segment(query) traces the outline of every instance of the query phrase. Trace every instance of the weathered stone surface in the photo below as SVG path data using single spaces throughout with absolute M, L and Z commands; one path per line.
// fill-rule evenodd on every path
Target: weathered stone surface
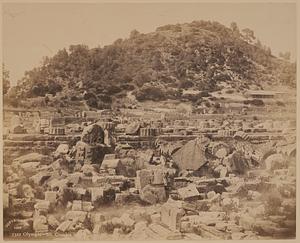
M 150 216 L 152 223 L 160 223 L 161 219 L 161 215 L 157 213 L 155 214 L 154 214 Z
M 84 201 L 82 203 L 82 210 L 86 212 L 89 212 L 93 210 L 94 209 L 94 205 L 93 207 L 92 202 Z
M 82 201 L 80 200 L 74 200 L 72 204 L 72 211 L 81 211 L 82 209 Z
M 248 199 L 253 200 L 260 200 L 262 196 L 263 195 L 259 192 L 250 190 L 248 192 Z
M 244 229 L 249 230 L 251 231 L 255 225 L 255 218 L 248 213 L 244 213 L 240 215 L 239 220 L 239 225 L 243 227 Z
M 75 238 L 79 240 L 90 240 L 91 238 L 92 233 L 87 229 L 81 229 L 75 234 Z
M 57 233 L 58 232 L 66 232 L 71 228 L 73 223 L 72 220 L 67 220 L 63 222 L 56 228 Z
M 271 154 L 270 156 L 265 159 L 265 165 L 267 170 L 271 170 L 280 169 L 284 166 L 285 166 L 285 162 L 284 158 L 282 154 Z
M 105 221 L 105 216 L 101 213 L 98 212 L 93 214 L 92 215 L 91 219 L 93 224 L 97 224 Z
M 9 208 L 10 204 L 9 206 L 9 194 L 7 193 L 3 193 L 3 208 Z
M 99 143 L 103 144 L 104 142 L 104 132 L 102 128 L 97 124 L 92 124 L 86 127 L 85 127 L 81 135 L 81 141 L 82 141 L 88 144 L 94 144 Z
M 22 187 L 22 192 L 24 197 L 27 198 L 32 198 L 36 197 L 34 195 L 35 191 L 30 185 L 26 184 L 25 183 Z
M 153 179 L 152 184 L 155 185 L 160 185 L 164 184 L 164 171 L 161 169 L 155 169 L 157 170 L 153 170 Z
M 150 204 L 155 204 L 157 203 L 166 201 L 167 197 L 166 196 L 166 191 L 164 186 L 158 186 L 146 185 L 140 192 L 140 199 Z
M 52 215 L 49 215 L 47 218 L 48 225 L 49 225 L 51 229 L 56 229 L 59 225 L 60 224 L 58 220 Z
M 23 156 L 19 157 L 14 160 L 15 162 L 19 162 L 20 164 L 28 162 L 40 162 L 42 164 L 49 164 L 54 160 L 49 156 L 37 153 L 30 153 Z
M 138 190 L 140 190 L 144 188 L 146 186 L 150 184 L 153 180 L 153 175 L 152 170 L 143 169 L 136 172 L 137 173 L 136 180 L 136 186 Z
M 122 222 L 122 223 L 124 226 L 132 228 L 134 226 L 135 222 L 130 216 L 128 213 L 124 213 L 120 218 L 120 219 Z
M 50 202 L 45 200 L 40 200 L 42 201 L 37 202 L 34 206 L 35 209 L 44 211 L 48 212 L 48 211 L 50 208 Z
M 40 162 L 27 162 L 20 165 L 20 166 L 24 171 L 25 174 L 30 176 L 31 175 L 35 174 L 40 164 Z
M 168 202 L 161 206 L 161 219 L 162 223 L 169 227 L 172 230 L 180 230 L 180 226 L 182 217 L 185 215 L 185 211 L 181 208 L 176 205 L 176 203 Z
M 198 190 L 197 189 L 196 185 L 192 184 L 190 184 L 186 187 L 180 188 L 177 190 L 180 197 L 181 198 L 184 200 L 188 200 L 195 199 L 195 200 L 199 199 L 200 194 Z
M 57 201 L 57 192 L 53 191 L 46 191 L 45 194 L 45 200 L 50 202 L 51 203 L 56 203 Z
M 48 230 L 47 218 L 45 216 L 41 215 L 39 216 L 35 216 L 33 222 L 33 228 L 35 232 L 47 232 Z
M 207 194 L 207 198 L 209 199 L 213 198 L 216 194 L 215 191 L 209 191 Z
M 104 188 L 94 187 L 92 188 L 90 188 L 91 194 L 91 201 L 93 202 L 100 198 L 102 198 L 104 195 Z
M 63 155 L 68 153 L 69 151 L 69 145 L 67 144 L 60 144 L 57 148 L 55 152 L 54 151 L 54 155 L 58 156 L 59 155 Z
M 84 222 L 87 216 L 87 212 L 81 211 L 69 211 L 65 214 L 67 215 L 65 216 L 67 220 L 75 220 L 75 219 L 79 221 L 80 222 Z
M 51 177 L 51 174 L 48 172 L 40 172 L 36 174 L 35 175 L 30 177 L 30 181 L 31 180 L 37 185 L 42 185 L 45 181 Z

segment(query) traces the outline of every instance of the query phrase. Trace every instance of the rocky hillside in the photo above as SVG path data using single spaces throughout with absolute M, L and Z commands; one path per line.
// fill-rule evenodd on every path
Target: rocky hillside
M 295 87 L 296 65 L 286 60 L 280 59 L 272 55 L 270 48 L 263 46 L 250 29 L 239 30 L 238 26 L 233 22 L 229 28 L 217 22 L 203 21 L 195 21 L 190 23 L 158 27 L 155 32 L 144 34 L 135 30 L 131 32 L 128 39 L 119 39 L 110 45 L 91 49 L 83 45 L 71 45 L 68 50 L 64 49 L 59 51 L 52 58 L 46 57 L 41 65 L 25 73 L 24 78 L 18 82 L 18 86 L 10 90 L 7 97 L 17 97 L 20 103 L 29 98 L 43 97 L 45 103 L 50 105 L 47 94 L 51 94 L 57 97 L 54 106 L 64 106 L 68 104 L 84 101 L 88 106 L 96 108 L 109 108 L 113 102 L 127 95 L 134 95 L 138 101 L 150 100 L 159 101 L 169 99 L 181 99 L 186 89 L 198 91 L 197 96 L 192 98 L 193 102 L 210 92 L 221 89 L 225 86 L 240 92 L 254 86 L 262 90 L 265 85 L 284 84 Z

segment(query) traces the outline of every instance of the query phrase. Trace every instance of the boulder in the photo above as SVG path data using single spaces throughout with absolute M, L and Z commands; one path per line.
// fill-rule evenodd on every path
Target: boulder
M 34 206 L 35 209 L 41 211 L 48 212 L 50 208 L 50 202 L 45 200 L 40 200 L 42 201 L 38 201 Z
M 80 200 L 74 200 L 72 204 L 72 211 L 81 211 L 82 209 L 82 201 Z
M 200 195 L 199 190 L 198 192 L 197 188 L 195 184 L 189 184 L 188 186 L 181 188 L 180 187 L 177 191 L 181 199 L 186 200 L 196 199 L 195 200 L 199 199 Z
M 97 173 L 97 171 L 94 165 L 90 164 L 85 164 L 81 167 L 80 171 L 85 175 L 89 175 L 87 176 L 92 175 L 96 173 Z
M 185 214 L 185 210 L 184 210 L 175 202 L 171 200 L 168 201 L 168 202 L 162 205 L 161 210 L 161 222 L 167 226 L 170 229 L 174 231 L 179 230 L 180 228 L 181 220 L 182 218 Z
M 68 231 L 72 226 L 73 224 L 72 220 L 67 220 L 63 222 L 56 228 L 57 233 L 58 232 L 63 232 L 63 233 Z
M 102 213 L 98 213 L 98 212 L 92 215 L 92 219 L 91 219 L 93 224 L 97 224 L 105 221 L 105 217 Z
M 111 220 L 111 222 L 113 226 L 113 227 L 117 228 L 115 227 L 120 227 L 121 226 L 123 222 L 122 221 L 119 217 L 113 217 Z
M 141 231 L 139 230 L 144 230 L 147 226 L 148 225 L 146 221 L 140 221 L 136 223 L 134 227 L 134 230 Z
M 124 226 L 131 228 L 133 228 L 133 227 L 135 223 L 135 222 L 130 216 L 128 213 L 124 213 L 120 218 L 121 221 Z
M 33 198 L 35 197 L 34 193 L 35 191 L 30 185 L 26 184 L 25 183 L 22 187 L 22 192 L 24 197 L 27 198 Z
M 150 216 L 152 223 L 160 223 L 161 219 L 161 215 L 157 213 L 153 214 Z
M 87 212 L 81 211 L 69 211 L 65 214 L 67 215 L 65 216 L 67 220 L 78 220 L 78 221 L 83 223 L 86 219 L 87 215 Z
M 94 205 L 93 207 L 92 202 L 84 201 L 82 203 L 82 210 L 86 212 L 89 212 L 93 210 L 94 209 Z
M 283 168 L 286 164 L 285 160 L 282 154 L 273 154 L 271 155 L 265 159 L 265 166 L 267 170 L 272 170 L 279 169 Z
M 165 188 L 164 186 L 160 186 L 146 185 L 140 192 L 140 196 L 141 200 L 150 204 L 154 204 L 166 201 L 167 197 Z
M 209 191 L 207 194 L 207 198 L 209 199 L 213 198 L 216 194 L 215 191 Z
M 86 127 L 85 127 L 81 135 L 81 141 L 91 145 L 92 144 L 96 144 L 98 143 L 103 144 L 104 142 L 104 132 L 102 128 L 97 124 L 92 124 Z
M 50 227 L 50 228 L 55 230 L 59 225 L 60 224 L 58 220 L 52 215 L 49 215 L 47 219 L 48 224 Z
M 47 219 L 45 216 L 41 215 L 37 216 L 35 216 L 33 222 L 33 228 L 35 232 L 48 232 L 48 228 Z
M 79 240 L 90 240 L 91 238 L 92 233 L 87 229 L 81 229 L 75 234 L 75 238 Z
M 37 170 L 40 165 L 40 162 L 27 162 L 20 165 L 20 166 L 23 170 L 25 174 L 30 176 L 31 175 L 35 174 Z
M 255 225 L 255 221 L 256 219 L 248 213 L 244 213 L 240 215 L 239 220 L 239 225 L 243 227 L 246 230 L 252 230 Z
M 80 231 L 79 229 L 75 235 L 75 238 L 79 240 L 90 240 L 92 233 L 92 232 L 87 229 L 81 229 Z
M 54 153 L 55 156 L 64 155 L 68 153 L 69 151 L 69 145 L 67 144 L 60 144 L 57 148 L 55 152 Z
M 48 172 L 47 172 L 42 171 L 30 177 L 29 179 L 33 181 L 34 183 L 34 184 L 38 185 L 42 185 L 45 181 L 51 177 L 51 174 Z
M 252 200 L 256 200 L 254 201 L 259 200 L 262 198 L 262 194 L 260 192 L 249 190 L 248 193 L 248 199 Z
M 153 180 L 153 171 L 148 169 L 143 169 L 136 172 L 137 176 L 136 177 L 136 181 L 135 183 L 138 190 L 140 190 L 144 188 L 146 186 L 150 184 Z
M 50 202 L 51 203 L 56 203 L 57 201 L 57 192 L 53 191 L 46 191 L 45 194 L 45 200 Z
M 52 156 L 49 156 L 37 153 L 31 153 L 24 155 L 15 159 L 14 161 L 17 162 L 21 163 L 20 164 L 28 162 L 40 162 L 42 164 L 49 164 L 54 161 L 53 160 L 51 157 Z

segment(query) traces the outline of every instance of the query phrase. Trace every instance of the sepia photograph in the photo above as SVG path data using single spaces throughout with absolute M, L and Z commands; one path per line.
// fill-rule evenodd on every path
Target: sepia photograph
M 297 140 L 297 3 L 292 1 L 256 2 L 152 1 L 5 1 L 1 2 L 2 42 L 2 78 L 1 82 L 2 108 L 2 213 L 3 221 L 2 233 L 4 241 L 115 241 L 168 240 L 296 240 L 297 180 L 296 154 Z

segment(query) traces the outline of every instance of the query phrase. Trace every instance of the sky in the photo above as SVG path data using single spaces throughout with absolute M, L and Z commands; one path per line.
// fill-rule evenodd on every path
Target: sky
M 237 22 L 239 29 L 248 28 L 254 30 L 256 37 L 265 45 L 271 47 L 272 53 L 276 55 L 280 52 L 290 51 L 294 60 L 296 53 L 296 6 L 292 3 L 4 3 L 2 7 L 2 39 L 3 61 L 10 74 L 10 80 L 13 85 L 23 77 L 25 71 L 30 70 L 40 64 L 44 56 L 53 56 L 59 49 L 66 48 L 73 44 L 86 44 L 91 48 L 110 44 L 119 38 L 128 38 L 131 31 L 135 29 L 143 33 L 155 31 L 156 27 L 167 24 L 186 23 L 196 20 L 206 20 L 217 21 L 227 26 L 232 22 Z

